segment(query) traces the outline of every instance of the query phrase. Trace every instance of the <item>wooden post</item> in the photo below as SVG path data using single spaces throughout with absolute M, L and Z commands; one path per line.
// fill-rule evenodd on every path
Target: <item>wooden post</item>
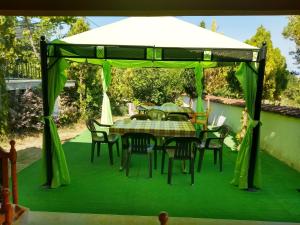
M 259 121 L 260 121 L 261 103 L 262 98 L 263 86 L 265 68 L 266 60 L 267 48 L 266 43 L 263 43 L 263 45 L 261 49 L 260 48 L 259 61 L 258 75 L 257 86 L 257 90 L 255 102 L 254 115 L 254 120 Z M 248 190 L 250 191 L 255 190 L 254 183 L 255 168 L 256 164 L 257 154 L 259 146 L 260 127 L 259 123 L 253 130 L 253 136 L 252 145 L 251 149 L 249 166 L 248 173 Z
M 160 211 L 159 217 L 160 225 L 167 225 L 168 219 L 168 213 L 163 211 L 161 213 Z
M 47 44 L 43 35 L 40 40 L 40 47 L 41 67 L 42 83 L 43 103 L 43 107 L 44 117 L 48 117 L 50 113 L 48 98 L 48 83 L 47 62 Z M 51 137 L 49 119 L 45 118 L 44 119 L 44 144 L 46 159 L 46 175 L 47 177 L 45 185 L 50 187 L 53 175 L 52 168 L 52 164 L 51 143 Z
M 3 225 L 11 225 L 13 221 L 13 208 L 11 204 L 9 202 L 9 190 L 8 188 L 4 188 L 2 191 L 3 199 L 4 199 L 2 208 L 3 208 L 5 215 L 5 223 L 4 221 Z
M 16 141 L 12 140 L 10 142 L 11 147 L 10 152 L 11 169 L 12 186 L 12 190 L 13 202 L 14 204 L 18 204 L 18 199 L 17 176 L 17 169 L 16 165 L 17 159 L 17 153 L 15 147 L 15 142 Z

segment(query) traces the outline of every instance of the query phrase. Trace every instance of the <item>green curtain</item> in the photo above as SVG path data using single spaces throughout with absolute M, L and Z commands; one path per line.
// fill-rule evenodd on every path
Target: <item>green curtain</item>
M 56 58 L 50 58 L 49 63 L 50 67 L 47 72 L 48 72 L 48 99 L 49 115 L 45 116 L 43 120 L 48 120 L 50 125 L 51 145 L 52 167 L 52 171 L 53 175 L 51 183 L 51 188 L 55 188 L 64 185 L 68 185 L 70 182 L 70 178 L 68 169 L 64 153 L 59 136 L 58 135 L 57 128 L 54 122 L 52 115 L 54 108 L 55 101 L 59 94 L 63 89 L 67 79 L 64 71 L 68 66 L 68 65 L 65 59 L 61 58 L 57 60 Z M 43 163 L 43 183 L 47 182 L 46 158 L 45 145 L 45 134 L 44 132 L 43 149 L 42 159 Z M 53 48 L 50 48 L 50 51 L 53 51 Z
M 204 110 L 202 99 L 202 94 L 203 86 L 202 82 L 203 74 L 203 70 L 202 65 L 201 67 L 199 63 L 198 65 L 196 65 L 194 70 L 195 74 L 196 87 L 197 99 L 196 111 L 199 112 L 203 112 Z
M 244 138 L 242 141 L 238 154 L 235 167 L 233 181 L 232 179 L 231 183 L 237 186 L 241 189 L 248 189 L 248 173 L 250 157 L 252 144 L 253 134 L 253 130 L 256 126 L 260 124 L 259 121 L 254 121 L 254 107 L 257 89 L 257 73 L 256 64 L 254 63 L 246 64 L 248 63 L 241 63 L 235 75 L 240 83 L 242 87 L 247 109 L 249 120 L 247 130 Z M 260 156 L 258 151 L 257 158 L 255 167 L 254 182 L 254 186 L 258 188 L 262 187 L 261 186 L 260 177 Z

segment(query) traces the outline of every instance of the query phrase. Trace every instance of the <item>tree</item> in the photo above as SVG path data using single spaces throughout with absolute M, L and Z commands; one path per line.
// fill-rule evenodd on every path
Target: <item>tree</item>
M 294 75 L 296 74 L 292 73 L 288 75 L 288 82 L 289 80 L 286 90 L 283 92 L 282 97 L 282 102 L 284 105 L 296 107 L 300 107 L 300 78 Z
M 206 24 L 204 20 L 202 20 L 199 25 L 200 27 L 205 28 L 206 28 Z
M 4 137 L 6 133 L 7 129 L 8 108 L 7 96 L 7 92 L 6 90 L 4 77 L 0 70 L 0 142 L 3 136 Z
M 211 29 L 213 32 L 217 32 L 218 28 L 218 27 L 217 23 L 215 19 L 212 20 Z
M 90 29 L 89 25 L 86 21 L 84 17 L 82 17 L 78 18 L 74 23 L 72 23 L 69 31 L 67 35 L 68 36 L 76 35 L 76 34 L 84 32 L 89 30 Z
M 288 25 L 284 28 L 283 33 L 282 33 L 284 37 L 290 39 L 290 40 L 295 42 L 296 46 L 296 50 L 295 51 L 291 51 L 290 54 L 294 55 L 294 59 L 296 60 L 296 64 L 298 64 L 299 65 L 298 67 L 300 68 L 300 16 L 298 15 L 296 16 L 289 16 L 288 19 L 289 20 Z
M 31 61 L 32 57 L 37 60 L 39 59 L 39 41 L 41 36 L 44 35 L 50 42 L 52 39 L 61 38 L 65 35 L 64 29 L 66 25 L 69 25 L 77 21 L 77 17 L 71 16 L 63 16 L 41 17 L 37 17 L 21 16 L 17 17 L 18 27 L 22 32 L 21 36 L 22 38 L 20 39 L 24 47 L 30 47 L 31 55 L 29 56 Z
M 4 137 L 7 131 L 8 111 L 8 97 L 6 89 L 5 79 L 5 72 L 8 70 L 13 70 L 14 62 L 15 57 L 16 59 L 17 54 L 16 49 L 17 43 L 15 38 L 16 34 L 14 29 L 16 22 L 15 17 L 8 17 L 0 16 L 0 139 Z
M 257 30 L 255 35 L 248 40 L 246 40 L 246 43 L 257 47 L 261 47 L 265 41 L 267 45 L 267 52 L 265 72 L 264 83 L 263 98 L 270 100 L 278 100 L 282 91 L 286 88 L 287 84 L 287 78 L 288 74 L 286 62 L 285 58 L 280 52 L 279 48 L 274 48 L 271 38 L 271 33 L 262 26 L 260 26 Z
M 140 101 L 149 102 L 160 105 L 166 102 L 174 102 L 180 95 L 185 90 L 183 90 L 181 74 L 181 70 L 175 69 L 151 68 L 143 68 L 139 69 L 134 69 L 134 76 L 132 77 L 131 84 L 134 98 Z

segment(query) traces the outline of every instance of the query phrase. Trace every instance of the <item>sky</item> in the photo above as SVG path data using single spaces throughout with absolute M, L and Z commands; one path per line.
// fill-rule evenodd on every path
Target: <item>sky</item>
M 277 47 L 281 50 L 281 54 L 286 57 L 287 66 L 288 70 L 300 72 L 300 71 L 294 63 L 295 62 L 289 52 L 295 50 L 295 43 L 283 37 L 282 32 L 284 28 L 288 23 L 288 19 L 287 16 L 178 16 L 177 18 L 196 25 L 199 25 L 202 20 L 206 22 L 206 28 L 210 29 L 213 20 L 216 20 L 218 27 L 217 32 L 222 33 L 227 36 L 243 42 L 248 39 L 252 37 L 256 32 L 257 28 L 262 25 L 269 31 L 271 32 L 271 36 L 273 44 L 273 47 Z M 91 27 L 94 28 L 102 26 L 125 18 L 127 17 L 86 17 Z

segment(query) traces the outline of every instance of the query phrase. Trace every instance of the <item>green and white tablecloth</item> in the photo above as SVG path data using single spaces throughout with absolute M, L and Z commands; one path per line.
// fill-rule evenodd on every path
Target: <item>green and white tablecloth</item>
M 130 132 L 134 132 L 149 133 L 155 136 L 160 137 L 195 137 L 196 133 L 195 134 L 195 129 L 193 125 L 190 121 L 164 121 L 142 120 L 134 120 L 126 119 L 124 120 L 116 121 L 114 125 L 111 126 L 109 130 L 111 134 L 119 134 L 123 135 L 125 133 Z
M 142 107 L 146 109 L 146 110 L 155 109 L 161 110 L 167 113 L 185 113 L 189 114 L 194 113 L 193 109 L 189 107 L 172 106 L 146 106 L 142 105 Z

